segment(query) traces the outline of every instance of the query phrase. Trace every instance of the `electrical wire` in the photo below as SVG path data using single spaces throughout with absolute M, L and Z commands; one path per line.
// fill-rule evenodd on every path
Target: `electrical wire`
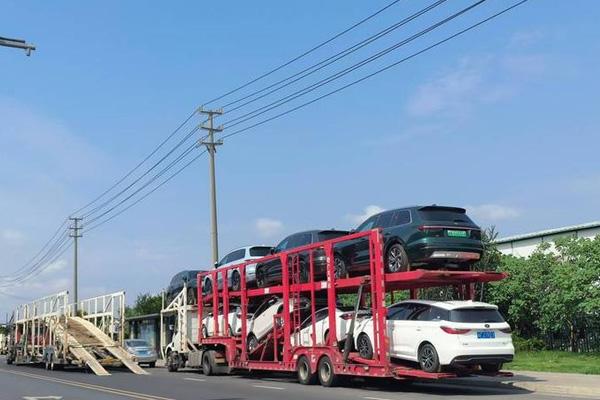
M 439 6 L 448 0 L 439 0 L 434 3 L 407 17 L 398 22 L 339 52 L 294 74 L 278 81 L 262 89 L 253 92 L 245 96 L 221 106 L 227 110 L 228 114 L 259 100 L 317 72 L 328 66 L 353 53 L 389 34 L 415 19 Z M 272 88 L 277 87 L 264 94 L 241 104 L 231 109 L 226 109 L 231 106 L 245 100 Z M 288 82 L 283 85 L 275 87 L 285 82 Z M 298 79 L 292 79 L 300 75 Z
M 411 36 L 353 65 L 335 73 L 309 86 L 292 93 L 271 103 L 256 109 L 245 114 L 227 121 L 222 125 L 230 128 L 241 124 L 258 116 L 270 111 L 311 92 L 336 80 L 376 60 L 432 31 L 469 11 L 488 0 L 480 0 L 471 5 Z
M 400 1 L 401 0 L 395 0 L 387 5 L 359 21 L 348 28 L 330 38 L 288 61 L 259 76 L 242 85 L 208 101 L 203 104 L 204 106 L 222 99 L 247 87 L 254 83 L 259 81 L 265 78 L 310 54 L 356 28 L 366 22 L 388 9 Z
M 93 204 L 94 204 L 119 185 L 129 177 L 164 146 L 167 142 L 183 128 L 194 116 L 199 110 L 194 110 L 182 123 L 159 144 L 154 150 L 121 178 L 114 184 L 99 195 L 91 201 L 86 204 L 73 212 L 72 215 L 76 215 Z
M 341 87 L 295 107 L 286 111 L 246 127 L 237 130 L 220 137 L 224 139 L 237 135 L 264 124 L 300 109 L 355 85 L 373 77 L 394 67 L 412 59 L 472 30 L 500 16 L 525 3 L 530 0 L 522 0 L 464 29 L 433 44 L 398 61 L 388 65 L 355 81 L 349 83 Z
M 208 152 L 205 149 L 204 151 L 195 156 L 192 160 L 185 164 L 178 170 L 151 190 L 125 208 L 121 210 L 117 213 L 102 221 L 86 229 L 85 234 L 95 229 L 108 222 L 114 218 L 120 215 L 146 198 L 172 179 L 188 167 L 197 160 L 203 155 Z

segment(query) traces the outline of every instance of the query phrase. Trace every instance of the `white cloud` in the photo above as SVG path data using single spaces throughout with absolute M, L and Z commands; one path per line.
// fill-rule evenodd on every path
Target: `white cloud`
M 481 204 L 483 205 L 471 206 L 467 206 L 467 212 L 472 218 L 476 220 L 480 219 L 486 221 L 496 221 L 510 219 L 518 217 L 520 215 L 520 211 L 513 207 L 496 204 Z
M 65 259 L 61 259 L 49 264 L 46 268 L 45 266 L 43 274 L 49 274 L 62 270 L 66 267 L 67 267 L 68 263 Z
M 375 205 L 368 205 L 363 209 L 363 213 L 361 214 L 353 214 L 347 215 L 347 219 L 356 224 L 359 224 L 365 220 L 369 217 L 375 214 L 385 211 L 385 209 L 379 206 Z
M 528 47 L 538 43 L 544 38 L 544 34 L 541 30 L 538 29 L 534 30 L 520 31 L 513 34 L 509 42 L 509 47 Z
M 24 242 L 25 238 L 25 236 L 22 232 L 12 229 L 4 229 L 0 232 L 0 236 L 4 242 L 10 245 L 20 245 Z
M 283 223 L 278 220 L 270 218 L 258 218 L 255 222 L 255 227 L 259 235 L 265 238 L 271 237 L 276 235 L 280 233 L 283 229 Z

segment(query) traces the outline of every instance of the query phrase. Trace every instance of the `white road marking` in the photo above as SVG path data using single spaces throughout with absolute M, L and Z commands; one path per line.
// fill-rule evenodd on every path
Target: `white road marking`
M 56 396 L 38 396 L 34 397 L 26 396 L 22 398 L 25 400 L 62 400 L 63 398 L 64 397 Z
M 274 386 L 257 385 L 253 385 L 254 387 L 268 389 L 280 390 L 284 390 L 286 388 Z
M 390 399 L 384 398 L 372 397 L 364 397 L 364 399 L 371 400 L 392 400 Z
M 195 378 L 184 378 L 184 380 L 192 381 L 205 382 L 206 380 L 207 379 Z

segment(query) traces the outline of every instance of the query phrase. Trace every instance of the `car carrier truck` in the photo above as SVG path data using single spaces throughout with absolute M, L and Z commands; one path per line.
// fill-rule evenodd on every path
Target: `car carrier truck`
M 200 369 L 207 375 L 229 373 L 237 370 L 295 372 L 301 384 L 311 384 L 319 382 L 324 386 L 337 385 L 343 377 L 371 377 L 405 379 L 441 379 L 483 373 L 477 366 L 452 371 L 426 372 L 411 364 L 391 359 L 389 349 L 390 340 L 386 326 L 386 295 L 401 290 L 409 290 L 411 299 L 417 298 L 419 289 L 434 287 L 454 287 L 464 300 L 473 299 L 475 283 L 500 281 L 506 274 L 494 272 L 419 270 L 391 273 L 385 273 L 383 258 L 383 239 L 379 228 L 304 246 L 240 264 L 198 273 L 197 304 L 190 306 L 185 303 L 185 291 L 165 308 L 161 314 L 177 314 L 178 318 L 172 340 L 165 348 L 170 372 L 185 366 Z M 367 241 L 369 250 L 369 272 L 361 276 L 336 278 L 334 267 L 335 247 L 359 240 Z M 248 347 L 250 309 L 259 302 L 272 296 L 279 296 L 283 302 L 282 312 L 273 316 L 272 331 L 256 345 Z M 245 265 L 270 261 L 278 257 L 282 267 L 282 279 L 279 285 L 262 288 L 246 288 Z M 353 329 L 359 308 L 368 309 L 372 318 L 373 330 L 373 358 L 363 359 L 354 348 Z M 355 294 L 356 304 L 346 339 L 338 343 L 336 312 L 338 296 L 342 294 Z M 241 290 L 233 291 L 225 284 L 222 288 L 214 287 L 209 295 L 201 286 L 207 275 L 216 283 L 218 273 L 224 281 L 231 268 L 237 270 L 241 277 Z M 329 331 L 324 343 L 317 340 L 315 333 L 317 298 L 327 302 Z M 306 307 L 304 301 L 311 299 L 308 324 L 313 326 L 310 344 L 300 340 L 301 308 Z M 231 328 L 213 310 L 220 310 L 219 314 L 229 315 L 232 305 L 240 309 L 241 331 L 231 332 Z M 326 254 L 327 272 L 325 279 L 315 279 L 314 253 Z M 213 333 L 209 337 L 201 326 L 207 316 L 212 319 Z M 301 278 L 301 263 L 308 263 L 309 279 Z M 162 324 L 168 330 L 170 324 Z

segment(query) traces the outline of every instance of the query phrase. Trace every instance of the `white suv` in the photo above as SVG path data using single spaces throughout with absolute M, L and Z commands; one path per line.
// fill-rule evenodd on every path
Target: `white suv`
M 442 301 L 408 300 L 389 306 L 387 312 L 387 333 L 390 340 L 390 353 L 391 357 L 417 362 L 425 372 L 439 372 L 443 366 L 463 366 L 480 365 L 483 372 L 496 372 L 501 369 L 503 363 L 512 361 L 514 354 L 510 325 L 506 323 L 495 305 L 470 301 Z M 366 318 L 359 322 L 354 332 L 355 345 L 361 357 L 369 359 L 373 357 L 373 325 L 372 318 Z
M 261 246 L 246 246 L 232 251 L 223 257 L 219 262 L 215 264 L 215 268 L 222 268 L 241 263 L 250 260 L 263 258 L 271 253 L 271 246 L 259 245 Z M 228 287 L 235 291 L 241 290 L 241 281 L 240 272 L 236 270 L 229 270 L 227 273 Z M 256 264 L 248 264 L 245 269 L 246 271 L 246 283 L 250 285 L 255 285 L 255 272 Z M 211 276 L 207 275 L 204 279 L 203 284 L 203 291 L 206 295 L 212 293 L 213 286 Z M 222 290 L 222 277 L 220 273 L 218 276 L 218 287 Z
M 242 329 L 241 307 L 235 304 L 230 304 L 230 311 L 228 315 L 227 322 L 229 326 L 229 334 L 232 336 L 240 336 Z M 211 311 L 202 321 L 202 333 L 203 337 L 208 337 L 215 335 L 214 315 Z M 218 326 L 220 335 L 224 335 L 225 330 L 224 329 L 225 319 L 223 315 L 223 307 L 219 306 Z M 247 315 L 248 321 L 252 317 L 252 313 Z

